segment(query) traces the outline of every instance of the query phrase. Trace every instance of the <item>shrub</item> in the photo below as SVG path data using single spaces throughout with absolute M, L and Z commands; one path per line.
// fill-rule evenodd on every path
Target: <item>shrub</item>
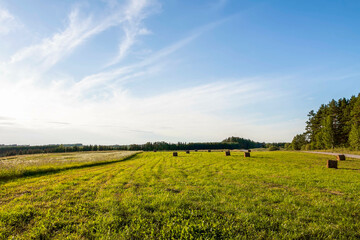
M 270 146 L 268 150 L 271 151 L 275 151 L 280 150 L 280 148 L 276 146 Z

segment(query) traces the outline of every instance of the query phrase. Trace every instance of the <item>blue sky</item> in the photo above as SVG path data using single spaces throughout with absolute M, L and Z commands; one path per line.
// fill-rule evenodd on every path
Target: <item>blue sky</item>
M 260 1 L 225 0 L 165 0 L 112 0 L 46 1 L 40 0 L 26 1 L 0 0 L 0 143 L 37 144 L 59 143 L 114 144 L 144 143 L 148 141 L 219 141 L 230 136 L 238 136 L 266 142 L 290 141 L 295 134 L 303 132 L 307 113 L 334 98 L 350 97 L 359 93 L 360 80 L 360 1 L 321 0 L 297 1 L 274 0 Z

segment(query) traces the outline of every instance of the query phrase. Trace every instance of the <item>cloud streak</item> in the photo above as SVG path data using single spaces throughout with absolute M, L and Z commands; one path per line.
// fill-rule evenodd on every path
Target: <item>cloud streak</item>
M 84 92 L 88 92 L 92 89 L 100 89 L 104 90 L 105 86 L 120 84 L 130 79 L 134 79 L 141 76 L 148 74 L 152 71 L 157 64 L 159 64 L 172 54 L 177 51 L 184 47 L 196 39 L 203 34 L 209 31 L 227 21 L 230 18 L 225 18 L 218 21 L 213 22 L 197 29 L 192 33 L 188 36 L 154 53 L 148 57 L 141 61 L 132 65 L 119 67 L 112 70 L 105 71 L 87 76 L 82 79 L 74 86 L 73 91 L 73 95 L 81 96 Z
M 221 9 L 225 7 L 228 2 L 228 0 L 218 0 L 214 2 L 210 5 L 211 7 L 211 9 L 216 10 L 216 11 Z
M 128 2 L 128 6 L 126 7 L 125 16 L 125 20 L 122 27 L 124 34 L 123 38 L 119 45 L 118 49 L 118 53 L 116 57 L 105 66 L 108 67 L 116 64 L 122 60 L 127 54 L 129 50 L 134 44 L 138 36 L 150 34 L 151 32 L 143 26 L 143 20 L 151 14 L 158 11 L 153 7 L 157 5 L 152 1 L 146 0 L 139 0 L 133 1 Z
M 0 70 L 4 76 L 0 90 L 0 102 L 2 111 L 0 119 L 0 131 L 9 143 L 17 139 L 22 139 L 18 143 L 42 144 L 52 142 L 75 142 L 108 144 L 121 143 L 137 143 L 160 140 L 175 141 L 181 140 L 192 141 L 215 141 L 234 134 L 235 129 L 242 137 L 251 137 L 251 124 L 248 120 L 236 114 L 231 117 L 225 117 L 228 111 L 237 111 L 245 106 L 253 106 L 281 96 L 281 91 L 266 87 L 265 78 L 231 79 L 217 79 L 210 82 L 181 89 L 167 89 L 167 92 L 149 96 L 139 96 L 126 86 L 126 82 L 133 81 L 144 76 L 151 82 L 155 73 L 171 60 L 171 56 L 194 41 L 207 32 L 226 22 L 229 18 L 214 22 L 196 29 L 187 36 L 155 52 L 144 59 L 131 65 L 115 66 L 128 56 L 138 37 L 149 32 L 144 26 L 145 19 L 159 9 L 157 2 L 145 0 L 130 0 L 123 4 L 113 1 L 108 1 L 110 7 L 100 15 L 88 14 L 84 15 L 79 7 L 75 7 L 68 15 L 66 26 L 61 30 L 35 44 L 22 49 L 12 55 L 10 62 L 0 64 Z M 116 55 L 109 63 L 107 69 L 90 75 L 93 69 L 89 69 L 89 75 L 78 79 L 72 77 L 48 80 L 47 84 L 40 83 L 46 73 L 90 39 L 113 27 L 118 27 L 124 31 L 124 36 L 120 41 Z
M 41 65 L 44 69 L 48 69 L 50 67 L 54 65 L 62 58 L 68 54 L 88 38 L 104 29 L 104 27 L 100 25 L 95 28 L 92 28 L 91 23 L 91 17 L 84 19 L 79 19 L 79 9 L 74 9 L 70 14 L 68 18 L 69 23 L 65 30 L 55 34 L 51 37 L 45 39 L 39 44 L 27 47 L 21 50 L 14 54 L 11 58 L 11 63 L 17 63 L 22 61 L 29 60 L 35 65 Z
M 148 140 L 166 140 L 171 141 L 181 139 L 189 141 L 202 140 L 215 140 L 226 136 L 236 129 L 241 135 L 250 137 L 249 119 L 234 117 L 227 119 L 221 116 L 228 111 L 233 111 L 246 106 L 254 106 L 279 97 L 278 93 L 274 94 L 273 88 L 268 90 L 264 81 L 249 79 L 224 79 L 211 83 L 172 91 L 158 95 L 148 97 L 134 96 L 130 91 L 115 95 L 105 101 L 87 101 L 85 105 L 81 99 L 71 97 L 66 90 L 61 88 L 45 89 L 31 88 L 18 90 L 17 96 L 26 96 L 26 98 L 16 97 L 12 94 L 0 91 L 0 101 L 12 101 L 11 108 L 5 108 L 2 112 L 6 115 L 15 117 L 18 128 L 36 129 L 55 133 L 59 127 L 67 129 L 61 136 L 63 142 L 70 141 L 80 141 L 86 143 L 119 143 L 140 142 L 145 136 L 141 133 L 146 133 Z M 82 134 L 76 139 L 72 139 L 73 135 Z M 134 132 L 134 135 L 124 134 L 124 132 Z M 87 141 L 84 140 L 83 136 L 87 136 Z
M 146 74 L 151 67 L 186 45 L 196 38 L 200 34 L 194 34 L 171 45 L 160 50 L 149 57 L 139 62 L 132 65 L 120 67 L 113 70 L 105 71 L 91 75 L 85 77 L 74 86 L 73 91 L 78 96 L 92 89 L 98 89 L 102 86 L 107 86 L 111 84 L 125 82 L 126 80 L 133 79 L 142 75 Z
M 7 9 L 3 8 L 0 7 L 0 35 L 4 35 L 8 34 L 12 31 L 14 30 L 20 25 L 18 21 Z
M 144 9 L 150 5 L 149 0 L 130 0 L 124 5 L 116 5 L 107 17 L 101 16 L 96 18 L 90 14 L 85 17 L 81 15 L 79 7 L 75 7 L 68 16 L 68 23 L 65 29 L 48 38 L 43 39 L 41 43 L 30 46 L 20 50 L 11 57 L 10 64 L 15 64 L 23 62 L 36 68 L 37 75 L 42 72 L 46 71 L 56 64 L 65 57 L 69 55 L 78 47 L 93 36 L 95 36 L 112 27 L 121 26 L 125 31 L 125 35 L 124 39 L 120 44 L 119 55 L 114 63 L 124 56 L 134 42 L 137 35 L 148 33 L 146 29 L 141 27 L 141 22 L 149 13 Z

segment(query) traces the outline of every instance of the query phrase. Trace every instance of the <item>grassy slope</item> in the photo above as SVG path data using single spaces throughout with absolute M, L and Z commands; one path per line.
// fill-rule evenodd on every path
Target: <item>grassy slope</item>
M 30 177 L 4 182 L 0 186 L 0 238 L 8 238 L 14 236 L 25 239 L 53 238 L 58 239 L 70 238 L 83 239 L 99 238 L 118 239 L 143 238 L 164 239 L 175 238 L 192 239 L 190 237 L 207 239 L 216 238 L 283 238 L 324 239 L 339 238 L 348 239 L 360 237 L 360 171 L 360 160 L 348 160 L 340 163 L 340 169 L 325 169 L 325 163 L 329 156 L 290 152 L 262 152 L 252 153 L 252 158 L 244 159 L 242 152 L 233 153 L 231 157 L 226 157 L 220 152 L 207 153 L 201 152 L 188 154 L 182 153 L 176 158 L 167 153 L 142 153 L 126 161 L 105 165 L 69 170 L 49 175 Z

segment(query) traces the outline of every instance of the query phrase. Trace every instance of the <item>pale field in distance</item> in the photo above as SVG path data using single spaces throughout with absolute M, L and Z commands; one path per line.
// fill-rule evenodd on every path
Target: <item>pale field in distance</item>
M 60 153 L 39 154 L 27 155 L 22 155 L 0 158 L 0 180 L 4 180 L 12 178 L 37 174 L 42 173 L 58 171 L 62 169 L 75 168 L 87 165 L 93 165 L 122 160 L 137 153 L 136 151 L 96 151 L 92 152 L 82 152 Z

